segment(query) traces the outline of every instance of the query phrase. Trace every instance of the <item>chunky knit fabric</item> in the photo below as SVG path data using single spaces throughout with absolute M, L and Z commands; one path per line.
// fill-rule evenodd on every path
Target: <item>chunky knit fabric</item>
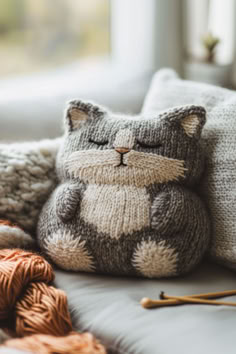
M 27 233 L 17 225 L 12 223 L 8 220 L 0 220 L 0 249 L 9 248 L 15 248 L 32 249 L 36 246 L 35 239 L 34 239 Z
M 60 184 L 52 194 L 42 211 L 38 226 L 38 240 L 42 249 L 58 266 L 69 270 L 155 277 L 175 276 L 189 271 L 200 261 L 208 244 L 210 227 L 207 213 L 203 203 L 192 189 L 201 176 L 204 167 L 203 156 L 199 143 L 202 128 L 205 122 L 205 109 L 197 106 L 189 106 L 177 108 L 152 117 L 132 117 L 115 115 L 100 107 L 79 101 L 71 101 L 66 116 L 66 133 L 57 158 L 57 171 Z
M 55 162 L 55 158 L 59 147 L 60 139 L 46 140 L 38 142 L 7 144 L 0 144 L 0 219 L 8 219 L 16 223 L 26 230 L 31 231 L 36 228 L 37 220 L 42 207 L 56 183 Z M 0 232 L 6 232 L 1 229 Z
M 236 213 L 236 96 L 235 91 L 225 89 L 211 85 L 181 80 L 173 70 L 165 69 L 159 72 L 154 76 L 152 84 L 145 101 L 143 109 L 143 114 L 150 114 L 177 105 L 193 103 L 206 106 L 208 120 L 203 132 L 202 143 L 207 156 L 206 170 L 200 186 L 202 196 L 203 196 L 208 204 L 212 218 L 212 240 L 210 246 L 210 254 L 217 262 L 236 270 L 236 221 L 235 217 Z

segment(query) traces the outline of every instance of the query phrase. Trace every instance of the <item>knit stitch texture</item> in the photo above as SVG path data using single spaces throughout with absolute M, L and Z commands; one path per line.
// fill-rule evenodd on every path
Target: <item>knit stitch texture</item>
M 2 144 L 0 146 L 0 219 L 8 219 L 18 224 L 26 231 L 34 231 L 36 227 L 39 214 L 43 205 L 56 184 L 55 160 L 60 142 L 60 138 L 53 140 L 45 140 L 38 142 Z
M 202 144 L 207 157 L 205 173 L 200 185 L 200 192 L 205 201 L 208 205 L 211 215 L 212 223 L 212 236 L 210 246 L 210 256 L 221 264 L 236 270 L 236 224 L 235 220 L 236 210 L 236 137 L 236 95 L 234 91 L 206 84 L 182 80 L 177 75 L 172 69 L 163 69 L 154 76 L 153 81 L 144 103 L 143 114 L 152 114 L 161 110 L 168 109 L 175 105 L 190 104 L 202 105 L 206 108 L 208 119 L 203 131 L 202 140 Z
M 199 106 L 180 107 L 149 117 L 133 117 L 116 115 L 99 106 L 79 101 L 72 101 L 68 107 L 65 118 L 66 132 L 57 157 L 57 172 L 60 183 L 46 203 L 40 216 L 38 227 L 38 239 L 41 249 L 59 266 L 68 270 L 106 273 L 150 277 L 166 277 L 186 273 L 199 263 L 208 245 L 210 228 L 207 212 L 203 203 L 192 189 L 202 174 L 204 166 L 204 158 L 199 143 L 202 129 L 205 123 L 205 109 Z

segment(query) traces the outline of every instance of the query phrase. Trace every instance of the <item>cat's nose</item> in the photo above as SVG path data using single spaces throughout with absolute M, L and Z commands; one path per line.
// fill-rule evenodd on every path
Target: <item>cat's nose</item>
M 131 150 L 129 148 L 117 147 L 116 146 L 115 150 L 120 153 L 123 154 L 127 153 Z

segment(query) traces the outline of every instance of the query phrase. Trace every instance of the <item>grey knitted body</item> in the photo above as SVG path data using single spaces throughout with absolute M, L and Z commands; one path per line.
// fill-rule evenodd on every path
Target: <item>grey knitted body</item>
M 60 267 L 68 270 L 154 277 L 174 276 L 188 272 L 200 261 L 208 245 L 210 228 L 208 215 L 204 205 L 192 189 L 199 179 L 203 171 L 204 161 L 199 142 L 202 128 L 205 122 L 205 110 L 201 107 L 191 106 L 173 109 L 156 117 L 133 117 L 113 115 L 100 107 L 78 101 L 71 101 L 66 116 L 66 134 L 57 158 L 57 171 L 60 184 L 52 194 L 42 211 L 38 226 L 38 239 L 41 249 Z

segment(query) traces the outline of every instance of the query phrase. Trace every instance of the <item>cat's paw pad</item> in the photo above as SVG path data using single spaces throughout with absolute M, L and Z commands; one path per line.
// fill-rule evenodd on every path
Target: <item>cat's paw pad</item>
M 89 252 L 86 247 L 86 241 L 82 241 L 80 237 L 75 239 L 72 235 L 70 231 L 64 231 L 58 230 L 58 231 L 48 236 L 45 240 L 44 247 L 45 251 L 54 263 L 60 267 L 67 270 L 78 271 L 93 272 L 95 269 L 93 258 Z
M 172 248 L 167 246 L 165 241 L 155 242 L 150 239 L 146 241 L 142 240 L 137 246 L 133 255 L 132 259 L 132 263 L 135 268 L 144 276 L 151 278 L 157 278 L 161 277 L 172 276 L 176 274 L 177 270 L 177 263 L 178 255 L 176 251 Z

